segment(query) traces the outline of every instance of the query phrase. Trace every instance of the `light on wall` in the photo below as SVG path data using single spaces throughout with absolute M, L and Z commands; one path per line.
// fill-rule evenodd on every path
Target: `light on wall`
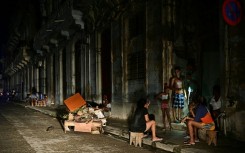
M 54 22 L 59 23 L 60 22 L 64 22 L 66 20 L 62 19 L 58 19 L 54 20 Z
M 41 67 L 42 67 L 42 60 L 38 61 L 38 66 Z

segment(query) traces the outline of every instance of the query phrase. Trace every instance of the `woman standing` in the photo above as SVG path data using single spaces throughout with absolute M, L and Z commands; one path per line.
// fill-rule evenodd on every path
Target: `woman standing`
M 219 85 L 215 85 L 213 88 L 213 96 L 210 101 L 210 108 L 212 116 L 215 121 L 216 127 L 219 128 L 218 125 L 219 125 L 218 116 L 219 116 L 221 112 L 222 100 L 220 93 L 220 87 Z

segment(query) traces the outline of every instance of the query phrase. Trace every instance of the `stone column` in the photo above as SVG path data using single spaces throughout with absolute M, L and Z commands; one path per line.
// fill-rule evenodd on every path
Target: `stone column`
M 86 81 L 85 72 L 86 68 L 85 59 L 85 54 L 87 46 L 84 44 L 82 44 L 81 49 L 81 92 L 82 96 L 85 96 L 85 90 L 86 88 L 85 89 Z
M 47 63 L 46 60 L 47 60 L 46 57 L 43 61 L 43 66 L 42 70 L 43 68 L 42 73 L 42 77 L 41 75 L 42 80 L 43 92 L 45 94 L 47 94 L 47 84 L 46 86 L 47 82 L 47 75 L 46 71 L 47 73 L 46 64 Z
M 22 83 L 23 81 L 22 88 L 23 89 L 22 91 L 23 93 L 22 92 L 23 97 L 21 98 L 25 99 L 27 95 L 26 88 L 26 84 L 27 86 L 26 81 L 26 77 L 27 79 L 26 72 L 26 68 L 24 68 L 26 67 L 22 68 L 22 75 L 23 73 L 22 78 Z
M 72 84 L 71 89 L 72 94 L 76 93 L 75 92 L 75 80 L 76 82 L 75 76 L 76 78 L 75 69 L 75 44 L 73 43 L 71 47 L 72 47 L 71 50 L 71 86 Z
M 40 92 L 41 90 L 39 80 L 40 76 L 39 78 L 39 66 L 35 67 L 35 81 L 37 92 Z
M 60 100 L 59 104 L 62 105 L 63 105 L 63 100 L 64 102 L 63 96 L 64 98 L 63 91 L 63 65 L 64 67 L 63 63 L 62 59 L 63 59 L 62 49 L 59 50 L 59 55 L 58 59 L 59 59 L 57 63 L 58 63 L 58 67 L 56 68 L 60 69 L 58 71 L 58 77 L 59 75 L 57 84 L 59 85 L 59 86 L 57 90 L 59 90 L 59 102 Z
M 25 66 L 24 69 L 24 73 L 23 77 L 24 83 L 24 97 L 28 96 L 26 95 L 29 94 L 28 87 L 28 82 L 27 84 L 28 80 L 28 75 L 27 70 L 27 66 Z
M 35 87 L 35 83 L 34 74 L 34 70 L 33 65 L 31 65 L 30 74 L 31 75 L 30 78 L 31 84 L 31 88 L 34 87 Z
M 53 66 L 54 68 L 53 61 L 53 57 L 54 55 L 52 54 L 50 55 L 49 55 L 47 63 L 48 64 L 47 67 L 47 87 L 48 101 L 48 105 L 53 104 L 54 104 L 55 99 L 53 98 L 55 98 L 54 95 L 54 80 L 53 75 L 54 77 L 54 71 L 52 70 L 54 70 Z
M 101 103 L 102 97 L 102 92 L 101 94 L 102 88 L 102 78 L 101 74 L 102 76 L 101 67 L 101 33 L 98 32 L 95 37 L 97 38 L 95 38 L 96 42 L 96 61 L 97 59 L 96 64 L 96 75 L 97 73 L 96 82 L 96 88 L 97 88 L 96 90 L 97 100 L 100 104 Z
M 26 73 L 27 77 L 26 80 L 26 89 L 27 93 L 31 94 L 29 93 L 31 93 L 30 87 L 31 89 L 30 78 L 30 66 L 27 65 L 26 69 Z

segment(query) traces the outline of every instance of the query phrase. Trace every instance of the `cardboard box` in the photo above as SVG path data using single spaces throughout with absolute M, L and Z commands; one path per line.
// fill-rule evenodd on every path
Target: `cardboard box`
M 65 105 L 66 105 L 70 112 L 72 112 L 76 110 L 85 105 L 86 105 L 86 102 L 80 94 L 81 93 L 76 93 L 76 94 L 70 97 L 65 100 L 64 101 Z

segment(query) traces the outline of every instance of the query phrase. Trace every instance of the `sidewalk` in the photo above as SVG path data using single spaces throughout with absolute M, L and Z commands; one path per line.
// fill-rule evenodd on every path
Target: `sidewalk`
M 226 136 L 226 137 L 221 134 L 219 134 L 218 138 L 217 147 L 212 144 L 209 146 L 206 142 L 202 141 L 195 144 L 196 145 L 188 146 L 184 145 L 184 140 L 185 131 L 181 130 L 176 130 L 176 128 L 173 129 L 175 130 L 170 131 L 168 130 L 164 131 L 159 127 L 157 127 L 157 136 L 163 138 L 163 142 L 152 142 L 150 137 L 144 138 L 143 141 L 143 146 L 147 145 L 157 149 L 163 150 L 171 152 L 182 153 L 236 153 L 240 153 L 244 152 L 245 146 L 243 142 L 239 142 L 230 138 Z M 118 136 L 116 137 L 124 139 L 129 139 L 128 129 L 128 125 L 126 120 L 124 120 L 113 118 L 108 118 L 107 121 L 107 125 L 108 126 L 104 127 L 105 133 L 105 134 Z M 54 117 L 57 117 L 59 113 L 65 110 L 65 106 L 63 107 L 38 107 L 27 105 L 23 102 L 19 102 L 21 103 L 15 103 L 21 105 L 27 108 L 33 109 L 35 110 Z M 173 127 L 178 127 L 177 123 L 176 125 L 173 125 Z

